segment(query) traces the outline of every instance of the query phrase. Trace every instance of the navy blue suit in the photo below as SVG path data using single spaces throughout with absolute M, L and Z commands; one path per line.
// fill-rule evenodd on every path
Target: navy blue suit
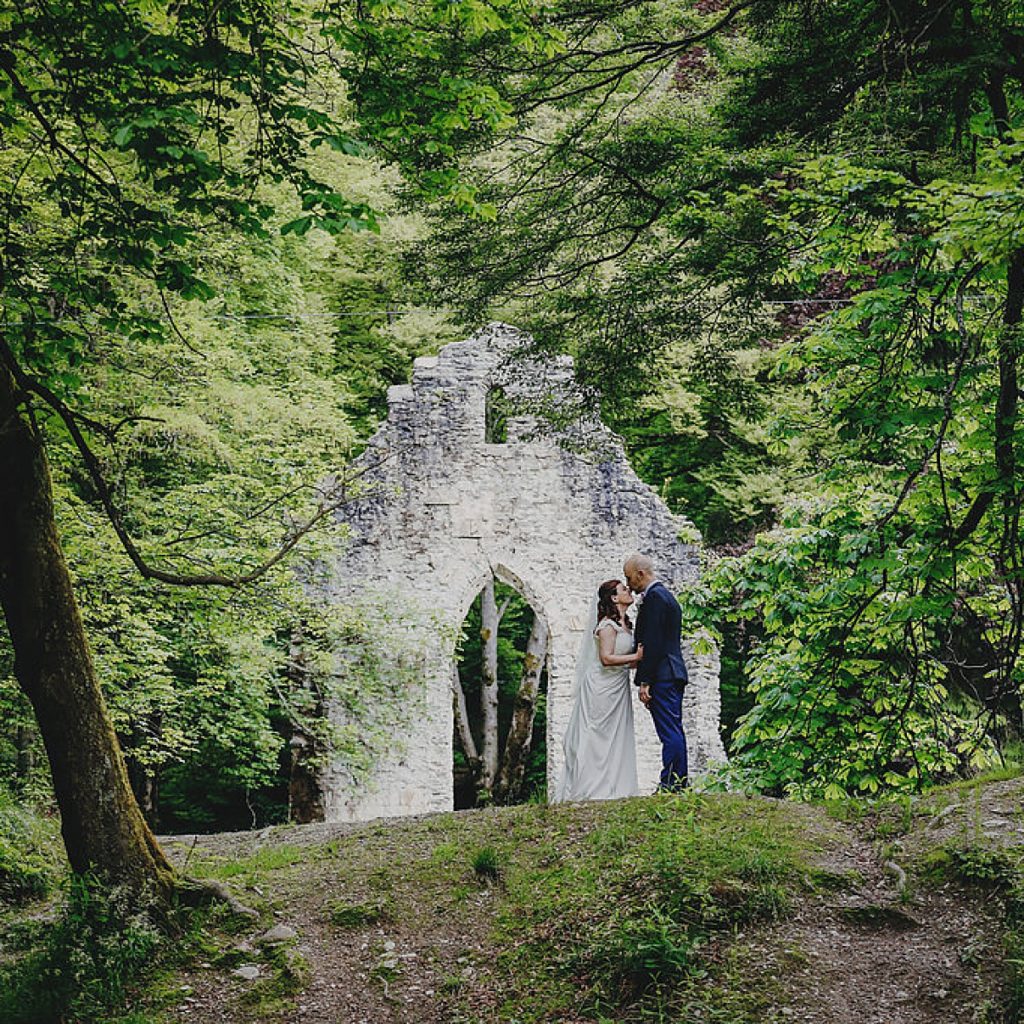
M 665 585 L 656 580 L 647 591 L 640 606 L 636 624 L 635 639 L 638 646 L 643 645 L 643 658 L 636 670 L 634 681 L 637 685 L 648 684 L 651 692 L 650 710 L 658 736 L 662 744 L 663 764 L 659 789 L 676 790 L 685 787 L 688 773 L 687 745 L 681 718 L 682 695 L 689 677 L 680 649 L 681 611 L 675 598 Z

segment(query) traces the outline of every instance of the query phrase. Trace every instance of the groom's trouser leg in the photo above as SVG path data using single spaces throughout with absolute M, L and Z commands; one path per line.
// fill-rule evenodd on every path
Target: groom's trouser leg
M 651 685 L 651 701 L 649 707 L 662 748 L 663 767 L 660 779 L 659 790 L 677 790 L 686 786 L 688 771 L 688 760 L 687 745 L 681 718 L 682 686 L 673 681 L 655 683 Z

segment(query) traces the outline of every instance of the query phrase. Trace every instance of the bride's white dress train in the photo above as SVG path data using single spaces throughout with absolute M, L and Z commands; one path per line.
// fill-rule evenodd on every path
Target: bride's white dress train
M 597 625 L 592 636 L 595 651 L 581 652 L 585 666 L 579 677 L 575 703 L 563 741 L 564 765 L 553 802 L 614 799 L 638 794 L 632 699 L 628 666 L 604 666 L 596 655 L 599 631 L 608 628 L 616 630 L 614 654 L 629 654 L 633 648 L 633 636 L 629 629 L 605 617 Z

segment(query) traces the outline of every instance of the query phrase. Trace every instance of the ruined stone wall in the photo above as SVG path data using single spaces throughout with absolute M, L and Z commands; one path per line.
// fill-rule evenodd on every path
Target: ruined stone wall
M 631 469 L 617 440 L 594 420 L 584 426 L 588 449 L 580 454 L 549 436 L 533 437 L 529 396 L 571 391 L 571 363 L 564 359 L 510 372 L 506 358 L 524 339 L 507 325 L 493 324 L 466 340 L 446 346 L 437 357 L 417 359 L 411 385 L 389 389 L 389 417 L 361 457 L 369 495 L 344 515 L 353 535 L 330 568 L 326 600 L 396 600 L 412 611 L 410 629 L 421 642 L 419 684 L 395 696 L 404 704 L 406 724 L 396 733 L 393 751 L 381 760 L 369 781 L 356 786 L 338 766 L 324 772 L 327 820 L 351 820 L 452 809 L 452 672 L 455 638 L 473 600 L 491 575 L 516 588 L 548 622 L 548 784 L 551 791 L 562 768 L 561 740 L 570 715 L 574 664 L 587 614 L 601 580 L 620 575 L 624 557 L 636 550 L 652 555 L 665 582 L 678 591 L 698 577 L 698 557 L 692 524 L 672 514 Z M 725 757 L 719 733 L 718 657 L 685 650 L 690 676 L 683 709 L 693 772 Z M 660 769 L 660 748 L 647 711 L 635 701 L 640 791 L 654 791 Z M 509 420 L 507 444 L 485 442 L 486 395 L 498 383 L 510 395 L 528 399 Z

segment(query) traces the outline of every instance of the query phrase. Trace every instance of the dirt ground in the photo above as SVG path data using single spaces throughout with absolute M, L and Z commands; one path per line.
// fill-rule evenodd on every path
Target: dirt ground
M 193 969 L 181 978 L 183 999 L 174 1018 L 189 1024 L 286 1020 L 314 1024 L 473 1024 L 508 1021 L 493 997 L 494 928 L 499 892 L 491 887 L 469 887 L 454 900 L 403 882 L 402 859 L 428 856 L 440 837 L 431 835 L 430 817 L 359 825 L 314 825 L 254 833 L 165 838 L 164 845 L 179 864 L 266 855 L 270 861 L 293 850 L 295 862 L 260 874 L 259 881 L 228 879 L 239 898 L 257 902 L 295 936 L 279 948 L 282 957 L 301 955 L 305 980 L 297 995 L 275 1003 L 267 951 L 274 943 L 260 943 L 260 930 L 237 940 L 229 967 L 223 961 Z M 914 805 L 901 821 L 897 810 L 881 820 L 869 813 L 854 821 L 834 821 L 820 808 L 806 807 L 807 827 L 821 833 L 816 867 L 842 884 L 805 892 L 785 918 L 718 939 L 712 956 L 733 957 L 748 984 L 771 994 L 766 1024 L 950 1024 L 991 1021 L 1003 976 L 999 960 L 1003 909 L 996 893 L 957 883 L 920 884 L 931 852 L 949 844 L 983 841 L 1018 854 L 1024 847 L 1021 801 L 1024 779 L 956 790 Z M 333 916 L 338 907 L 384 905 L 402 909 L 341 929 Z M 723 1016 L 680 1019 L 678 1024 L 733 1020 L 723 1008 Z M 458 831 L 446 815 L 448 832 L 439 839 L 458 844 Z M 473 811 L 473 815 L 492 815 L 494 827 L 501 827 L 500 811 Z M 327 851 L 311 860 L 300 855 L 304 847 Z

